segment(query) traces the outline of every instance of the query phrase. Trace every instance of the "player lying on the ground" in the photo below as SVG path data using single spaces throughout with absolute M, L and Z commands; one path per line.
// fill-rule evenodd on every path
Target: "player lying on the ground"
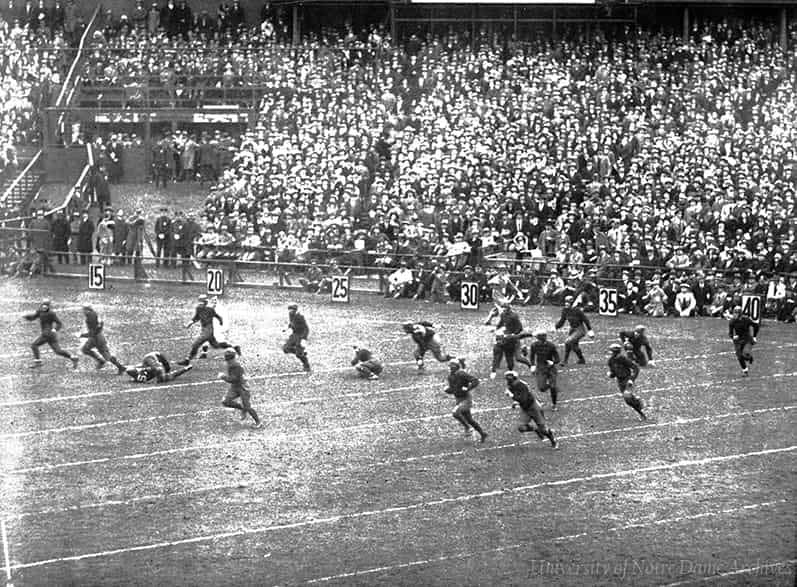
M 158 383 L 168 382 L 191 370 L 193 366 L 189 365 L 173 368 L 164 354 L 159 352 L 150 352 L 143 357 L 142 362 L 138 365 L 126 367 L 125 373 L 137 382 L 144 383 L 154 380 Z
M 351 362 L 360 377 L 373 380 L 377 380 L 383 369 L 382 363 L 374 357 L 370 350 L 354 345 L 354 356 Z

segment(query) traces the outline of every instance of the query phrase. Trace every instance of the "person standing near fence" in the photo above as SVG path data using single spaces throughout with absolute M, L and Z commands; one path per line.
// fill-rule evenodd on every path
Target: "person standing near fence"
M 88 211 L 82 212 L 78 233 L 78 242 L 77 249 L 80 255 L 80 264 L 85 265 L 90 263 L 93 250 L 94 223 L 90 220 Z
M 50 230 L 52 235 L 52 247 L 56 254 L 56 259 L 57 263 L 69 264 L 69 249 L 70 227 L 69 223 L 63 211 L 59 210 L 56 214 Z
M 125 264 L 124 252 L 125 250 L 125 245 L 129 230 L 129 227 L 124 218 L 124 213 L 120 208 L 117 212 L 114 224 L 113 241 L 113 252 L 116 257 L 116 262 L 121 265 Z
M 29 237 L 30 247 L 36 251 L 41 273 L 43 275 L 54 272 L 54 269 L 49 254 L 51 247 L 51 226 L 48 220 L 45 218 L 43 210 L 39 210 L 29 226 Z
M 161 259 L 171 255 L 172 241 L 172 220 L 168 217 L 168 208 L 164 207 L 160 209 L 161 215 L 157 218 L 154 226 L 156 239 L 156 246 L 155 257 L 156 268 L 160 265 Z M 164 267 L 169 265 L 168 260 L 164 260 Z
M 112 264 L 113 245 L 113 239 L 115 223 L 111 208 L 106 208 L 104 217 L 99 221 L 97 231 L 98 250 L 101 256 L 99 261 L 103 264 L 108 265 Z

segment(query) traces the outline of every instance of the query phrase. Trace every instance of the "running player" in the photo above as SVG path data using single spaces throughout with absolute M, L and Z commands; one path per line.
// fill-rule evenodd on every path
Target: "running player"
M 456 401 L 456 406 L 451 415 L 464 426 L 466 438 L 471 438 L 471 428 L 480 434 L 480 442 L 484 443 L 488 435 L 472 417 L 472 391 L 480 384 L 478 379 L 465 371 L 463 360 L 451 358 L 449 362 L 450 371 L 447 380 L 448 386 L 444 393 L 453 395 Z
M 547 426 L 542 407 L 533 395 L 527 383 L 518 378 L 518 374 L 511 370 L 504 373 L 507 385 L 505 393 L 513 402 L 513 409 L 518 405 L 521 410 L 519 420 L 518 431 L 522 433 L 535 432 L 541 440 L 546 437 L 550 440 L 552 448 L 556 449 L 558 446 L 552 429 Z M 530 426 L 529 421 L 534 421 L 535 427 Z
M 382 363 L 374 357 L 370 350 L 354 345 L 354 357 L 351 362 L 360 377 L 372 380 L 377 380 L 383 369 Z
M 205 294 L 198 296 L 198 303 L 193 317 L 184 327 L 188 328 L 199 321 L 201 328 L 199 336 L 193 341 L 191 349 L 187 358 L 177 363 L 180 365 L 189 365 L 196 356 L 200 348 L 203 347 L 202 358 L 205 358 L 208 344 L 215 349 L 224 348 L 222 349 L 234 348 L 235 352 L 240 355 L 240 347 L 231 345 L 227 342 L 217 341 L 214 334 L 213 319 L 218 320 L 219 325 L 223 325 L 223 319 L 216 313 L 215 308 L 208 304 L 208 298 Z
M 288 305 L 289 317 L 289 323 L 288 327 L 291 332 L 283 347 L 284 354 L 294 354 L 301 362 L 305 372 L 310 373 L 311 369 L 307 355 L 306 348 L 306 343 L 309 336 L 309 328 L 305 319 L 302 314 L 298 311 L 298 306 L 295 302 Z
M 609 348 L 611 354 L 608 360 L 608 377 L 617 379 L 618 387 L 626 404 L 633 408 L 644 422 L 648 417 L 643 412 L 644 406 L 642 400 L 637 397 L 633 392 L 634 382 L 639 374 L 639 366 L 626 356 L 622 354 L 623 347 L 618 343 L 612 343 Z
M 84 354 L 92 358 L 96 361 L 96 369 L 101 369 L 105 366 L 106 362 L 110 362 L 117 367 L 118 374 L 123 374 L 127 368 L 118 361 L 116 357 L 111 354 L 108 348 L 107 341 L 103 332 L 104 323 L 100 321 L 96 312 L 90 305 L 84 305 L 82 309 L 84 314 L 87 331 L 79 336 L 86 339 L 80 350 Z
M 640 324 L 635 326 L 634 331 L 620 331 L 619 337 L 629 357 L 642 367 L 649 366 L 654 366 L 652 358 L 652 348 L 646 334 L 646 330 L 645 326 Z
M 567 295 L 564 300 L 565 305 L 562 310 L 560 319 L 555 326 L 557 330 L 564 326 L 565 322 L 569 322 L 570 330 L 568 336 L 565 341 L 563 359 L 560 366 L 566 366 L 571 351 L 575 353 L 578 358 L 577 364 L 582 364 L 586 363 L 579 342 L 585 335 L 595 337 L 589 321 L 582 309 L 579 307 L 579 303 L 574 301 L 573 296 Z
M 518 348 L 518 340 L 517 336 L 522 332 L 523 328 L 518 314 L 514 311 L 509 303 L 506 303 L 501 306 L 500 317 L 495 329 L 495 341 L 493 347 L 493 358 L 490 379 L 495 379 L 497 369 L 500 365 L 502 358 L 505 358 L 507 370 L 513 370 L 515 358 Z
M 440 362 L 450 361 L 453 357 L 447 353 L 443 353 L 440 340 L 437 334 L 433 324 L 427 321 L 420 321 L 416 323 L 408 322 L 403 324 L 402 327 L 405 333 L 409 334 L 417 346 L 414 352 L 414 357 L 416 361 L 419 372 L 425 369 L 423 358 L 428 350 Z
M 79 358 L 64 350 L 60 347 L 56 332 L 62 328 L 62 323 L 52 310 L 50 300 L 44 299 L 35 313 L 22 316 L 29 321 L 33 321 L 38 319 L 40 323 L 41 333 L 31 344 L 31 348 L 34 358 L 31 368 L 39 368 L 42 364 L 40 357 L 39 347 L 45 344 L 49 345 L 55 354 L 66 358 L 72 361 L 73 369 L 77 369 Z
M 732 311 L 732 317 L 729 323 L 729 335 L 732 339 L 734 346 L 736 357 L 742 369 L 742 376 L 748 376 L 748 364 L 753 364 L 752 347 L 757 341 L 757 337 L 759 330 L 759 325 L 754 322 L 751 318 L 743 314 L 741 306 L 736 305 Z
M 553 412 L 557 410 L 557 401 L 559 390 L 557 383 L 557 372 L 556 367 L 559 362 L 559 355 L 555 344 L 547 340 L 547 333 L 542 330 L 537 330 L 531 334 L 520 334 L 519 339 L 533 336 L 536 340 L 528 347 L 522 347 L 518 361 L 530 367 L 530 371 L 535 374 L 538 391 L 543 393 L 550 391 Z
M 258 429 L 263 426 L 256 411 L 252 408 L 250 403 L 251 397 L 250 392 L 247 386 L 243 368 L 237 360 L 237 353 L 231 349 L 227 349 L 224 353 L 224 358 L 227 364 L 227 372 L 218 374 L 219 379 L 230 384 L 229 390 L 222 402 L 223 406 L 241 411 L 241 421 L 245 420 L 247 415 L 251 415 L 254 421 L 252 428 Z M 240 402 L 236 401 L 240 397 Z
M 169 382 L 192 369 L 192 365 L 188 365 L 173 369 L 167 358 L 163 353 L 157 352 L 150 352 L 144 356 L 140 364 L 126 367 L 125 373 L 139 383 L 146 383 L 154 380 L 158 383 L 162 383 Z

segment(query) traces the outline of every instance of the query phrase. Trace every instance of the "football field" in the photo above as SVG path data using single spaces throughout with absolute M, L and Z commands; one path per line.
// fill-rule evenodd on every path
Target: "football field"
M 199 328 L 184 329 L 204 284 L 181 286 L 124 284 L 102 292 L 88 292 L 82 280 L 40 279 L 32 282 L 4 281 L 0 287 L 4 340 L 0 400 L 2 579 L 13 586 L 66 585 L 544 585 L 794 585 L 797 548 L 797 332 L 793 325 L 764 322 L 749 378 L 741 377 L 723 319 L 645 319 L 657 366 L 643 369 L 636 386 L 651 418 L 641 423 L 606 376 L 606 350 L 621 328 L 632 328 L 641 318 L 590 316 L 597 338 L 584 346 L 587 363 L 560 371 L 560 410 L 546 413 L 560 443 L 560 450 L 516 430 L 517 413 L 503 392 L 503 377 L 490 381 L 491 329 L 481 324 L 489 308 L 470 313 L 456 307 L 354 294 L 351 304 L 332 304 L 327 297 L 282 290 L 230 289 L 218 303 L 227 339 L 242 346 L 242 359 L 264 429 L 252 430 L 220 404 L 227 386 L 216 377 L 225 365 L 218 350 L 181 378 L 165 385 L 136 383 L 109 366 L 99 372 L 85 355 L 78 368 L 42 347 L 43 368 L 30 371 L 30 345 L 40 327 L 21 318 L 47 296 L 64 324 L 61 346 L 75 353 L 84 327 L 80 305 L 91 302 L 103 320 L 110 348 L 124 363 L 136 363 L 149 351 L 160 350 L 173 360 L 183 358 Z M 468 370 L 482 380 L 474 395 L 474 416 L 490 435 L 485 445 L 465 438 L 451 414 L 453 398 L 443 393 L 448 367 L 428 356 L 426 373 L 418 373 L 412 357 L 413 343 L 401 330 L 402 322 L 421 319 L 437 323 L 445 349 L 468 360 Z M 297 301 L 310 326 L 309 354 L 314 373 L 302 373 L 298 359 L 281 353 L 289 301 Z M 354 343 L 371 348 L 387 365 L 380 381 L 359 380 L 350 365 Z M 560 348 L 566 332 L 552 332 L 559 307 L 518 308 L 525 328 L 545 328 Z M 533 376 L 522 366 L 521 378 L 533 384 Z

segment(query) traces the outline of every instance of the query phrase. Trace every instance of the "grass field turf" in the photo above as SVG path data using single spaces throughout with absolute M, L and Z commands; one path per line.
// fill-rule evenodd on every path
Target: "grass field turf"
M 741 378 L 723 320 L 648 319 L 657 367 L 643 370 L 637 388 L 648 405 L 652 422 L 640 423 L 606 377 L 605 352 L 619 330 L 640 321 L 636 317 L 604 318 L 590 316 L 598 338 L 585 347 L 588 365 L 568 367 L 561 375 L 560 411 L 548 416 L 561 441 L 558 452 L 532 435 L 519 435 L 501 379 L 488 380 L 491 330 L 480 323 L 486 312 L 466 313 L 457 308 L 355 295 L 351 305 L 333 305 L 325 298 L 283 291 L 232 290 L 218 303 L 231 341 L 241 343 L 255 403 L 266 428 L 253 432 L 219 404 L 227 387 L 215 378 L 224 365 L 218 350 L 171 385 L 140 385 L 83 359 L 77 371 L 45 349 L 41 371 L 26 370 L 38 326 L 20 319 L 48 296 L 65 324 L 61 345 L 74 352 L 83 326 L 80 304 L 91 302 L 104 320 L 111 349 L 128 364 L 152 350 L 162 350 L 172 359 L 183 358 L 196 331 L 181 327 L 191 316 L 199 286 L 116 286 L 110 291 L 88 293 L 77 281 L 4 282 L 2 324 L 7 335 L 0 413 L 3 485 L 0 497 L 7 582 L 16 585 L 290 585 L 307 583 L 381 585 L 663 585 L 668 584 L 793 585 L 795 572 L 797 343 L 793 326 L 765 323 L 749 378 Z M 484 446 L 465 439 L 450 413 L 454 401 L 442 392 L 448 367 L 429 358 L 425 375 L 415 372 L 411 341 L 401 333 L 400 323 L 424 317 L 440 325 L 445 348 L 468 359 L 468 368 L 483 380 L 475 395 L 475 417 L 491 435 Z M 281 352 L 287 300 L 296 300 L 310 323 L 311 376 L 302 374 L 298 360 Z M 370 347 L 388 364 L 381 381 L 360 381 L 348 365 L 355 341 Z M 553 327 L 559 308 L 520 308 L 525 327 Z M 561 344 L 563 330 L 550 336 Z

